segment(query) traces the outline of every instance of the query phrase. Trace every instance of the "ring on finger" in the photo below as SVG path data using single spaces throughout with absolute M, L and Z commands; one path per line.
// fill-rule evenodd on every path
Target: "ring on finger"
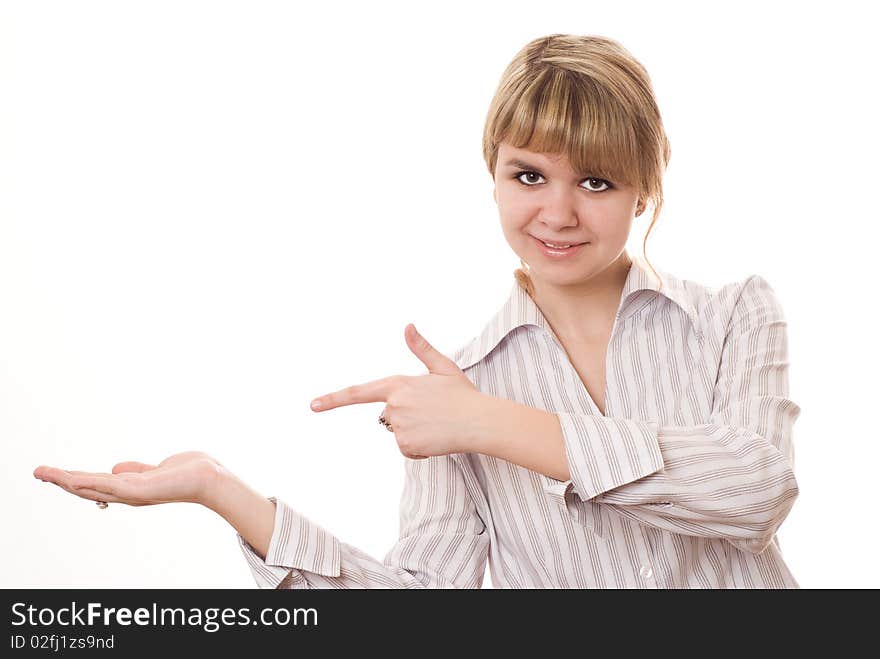
M 385 419 L 384 414 L 383 415 L 379 417 L 379 422 L 383 425 L 385 426 L 388 431 L 393 432 L 393 429 L 390 423 Z

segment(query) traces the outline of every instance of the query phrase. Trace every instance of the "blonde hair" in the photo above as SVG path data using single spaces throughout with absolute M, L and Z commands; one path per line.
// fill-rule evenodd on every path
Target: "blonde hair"
M 499 143 L 506 142 L 515 147 L 539 152 L 565 155 L 575 171 L 637 187 L 641 208 L 653 204 L 653 216 L 644 238 L 642 249 L 644 255 L 647 238 L 659 215 L 663 203 L 662 180 L 671 153 L 649 76 L 645 68 L 619 43 L 606 37 L 553 34 L 530 41 L 517 54 L 504 71 L 490 106 L 484 128 L 482 144 L 484 158 L 491 175 L 495 176 Z M 525 264 L 521 258 L 522 267 L 514 271 L 517 282 L 532 296 L 534 289 Z

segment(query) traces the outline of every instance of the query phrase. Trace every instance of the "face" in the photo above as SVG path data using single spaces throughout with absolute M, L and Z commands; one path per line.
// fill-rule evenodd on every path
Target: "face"
M 603 179 L 586 177 L 573 171 L 565 156 L 538 153 L 500 143 L 496 165 L 494 197 L 498 206 L 503 232 L 508 243 L 515 253 L 528 264 L 531 278 L 549 286 L 575 286 L 588 280 L 616 261 L 625 248 L 639 198 L 634 187 Z M 558 246 L 572 244 L 571 249 L 551 252 L 539 240 L 552 242 Z

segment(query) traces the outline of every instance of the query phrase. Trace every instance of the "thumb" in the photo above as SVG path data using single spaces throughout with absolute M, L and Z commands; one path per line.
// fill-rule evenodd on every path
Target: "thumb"
M 126 461 L 115 465 L 112 469 L 112 474 L 135 472 L 142 472 L 154 469 L 156 468 L 156 466 L 134 461 Z
M 455 375 L 463 372 L 456 363 L 437 350 L 418 332 L 413 324 L 408 324 L 405 329 L 405 338 L 410 349 L 422 362 L 428 369 L 430 373 L 445 375 Z

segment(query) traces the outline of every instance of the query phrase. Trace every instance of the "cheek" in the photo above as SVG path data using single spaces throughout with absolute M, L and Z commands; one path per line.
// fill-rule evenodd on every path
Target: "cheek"
M 504 240 L 510 248 L 517 254 L 521 256 L 528 253 L 530 238 L 526 234 L 526 225 L 529 223 L 525 221 L 515 221 L 508 217 L 502 221 L 501 226 Z
M 630 223 L 626 216 L 619 217 L 607 218 L 595 225 L 595 231 L 600 237 L 613 238 L 620 238 L 629 234 Z
M 604 238 L 610 240 L 625 238 L 628 236 L 632 223 L 632 216 L 628 207 L 622 207 L 619 203 L 602 208 L 593 208 L 594 212 L 590 215 L 592 219 L 591 223 L 594 233 L 600 238 Z
M 520 228 L 528 224 L 534 215 L 534 211 L 524 204 L 499 196 L 498 211 L 501 222 L 504 227 L 512 229 Z
M 518 190 L 502 186 L 497 193 L 497 204 L 499 211 L 504 218 L 508 218 L 512 221 L 517 221 L 523 218 L 528 218 L 535 215 L 541 207 L 536 196 L 525 194 Z

